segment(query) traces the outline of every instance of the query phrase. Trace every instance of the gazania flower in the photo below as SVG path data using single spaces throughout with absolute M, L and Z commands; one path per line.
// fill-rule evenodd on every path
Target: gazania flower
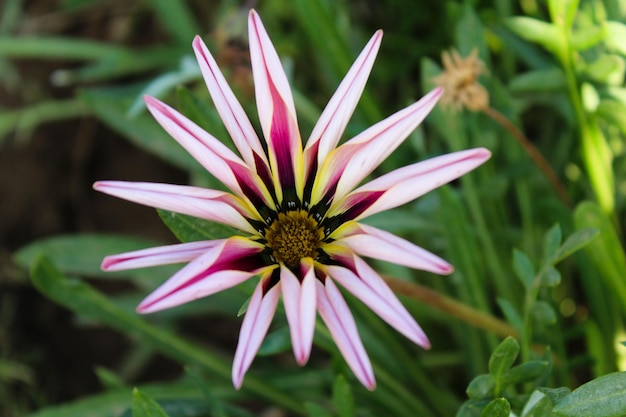
M 249 13 L 249 42 L 258 113 L 265 143 L 261 142 L 202 40 L 197 36 L 192 44 L 209 91 L 240 156 L 171 107 L 150 96 L 145 99 L 148 109 L 163 128 L 231 191 L 227 192 L 189 186 L 111 181 L 96 182 L 96 190 L 138 203 L 218 222 L 239 230 L 241 234 L 225 239 L 177 244 L 105 257 L 102 269 L 118 270 L 184 262 L 190 262 L 151 294 L 137 307 L 140 313 L 155 312 L 219 292 L 256 276 L 258 280 L 241 327 L 232 373 L 234 386 L 239 388 L 267 332 L 281 295 L 291 333 L 292 347 L 297 363 L 304 366 L 310 355 L 317 311 L 321 316 L 350 368 L 368 389 L 375 388 L 375 379 L 354 320 L 336 283 L 357 297 L 390 325 L 419 346 L 430 348 L 426 335 L 382 279 L 361 257 L 375 258 L 440 274 L 449 274 L 453 268 L 442 259 L 390 233 L 358 222 L 366 217 L 403 204 L 470 171 L 488 159 L 491 153 L 482 148 L 453 153 L 404 167 L 358 186 L 415 129 L 436 103 L 443 90 L 436 89 L 417 102 L 383 120 L 343 144 L 337 145 L 361 94 L 381 43 L 382 31 L 375 32 L 329 102 L 303 148 L 290 87 L 277 54 L 255 10 Z

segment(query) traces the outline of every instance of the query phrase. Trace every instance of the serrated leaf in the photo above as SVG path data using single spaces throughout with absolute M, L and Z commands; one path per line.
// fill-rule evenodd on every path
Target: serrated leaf
M 133 392 L 133 396 L 131 408 L 133 417 L 168 417 L 167 413 L 152 399 L 142 394 L 136 387 Z
M 355 409 L 353 395 L 349 384 L 343 374 L 339 374 L 335 380 L 333 386 L 333 390 L 332 399 L 334 407 L 339 417 L 354 417 Z
M 561 274 L 556 268 L 552 267 L 547 267 L 541 272 L 540 277 L 540 281 L 542 286 L 550 287 L 554 287 L 560 284 L 561 280 Z
M 549 263 L 553 258 L 557 251 L 562 240 L 562 235 L 560 225 L 557 223 L 551 228 L 545 234 L 543 238 L 543 259 L 544 263 Z
M 531 311 L 533 316 L 535 320 L 543 324 L 551 325 L 556 323 L 557 319 L 556 314 L 552 306 L 546 302 L 542 301 L 534 301 Z
M 496 348 L 490 356 L 488 368 L 490 373 L 493 377 L 496 385 L 497 386 L 502 375 L 509 370 L 515 361 L 519 353 L 520 349 L 519 343 L 514 338 L 509 336 L 502 341 Z M 500 395 L 497 391 L 495 395 Z
M 552 52 L 558 52 L 561 47 L 559 40 L 561 39 L 561 35 L 557 27 L 550 23 L 538 20 L 533 18 L 522 16 L 508 18 L 506 21 L 507 27 L 519 36 L 527 41 L 541 45 L 548 50 Z
M 568 237 L 561 247 L 560 247 L 551 262 L 555 264 L 587 245 L 591 241 L 598 235 L 598 229 L 594 228 L 585 228 L 577 231 Z
M 489 374 L 483 374 L 474 378 L 469 384 L 466 390 L 466 393 L 470 399 L 475 400 L 479 400 L 489 398 L 493 395 L 493 391 L 495 386 L 493 377 Z
M 233 228 L 214 222 L 164 210 L 157 209 L 159 216 L 165 224 L 181 242 L 187 242 L 218 239 L 229 237 L 237 234 Z
M 485 407 L 480 415 L 482 417 L 509 417 L 511 411 L 511 407 L 508 401 L 504 398 L 500 397 L 493 400 Z
M 525 253 L 515 248 L 513 254 L 513 264 L 514 270 L 517 276 L 525 287 L 527 291 L 531 289 L 534 285 L 535 271 L 531 261 Z
M 575 390 L 556 405 L 553 411 L 557 416 L 576 417 L 619 417 L 626 414 L 626 372 L 617 372 L 602 376 L 583 385 Z
M 518 383 L 530 382 L 535 380 L 544 374 L 549 365 L 547 361 L 530 361 L 514 367 L 513 367 L 503 375 L 502 381 L 505 386 Z

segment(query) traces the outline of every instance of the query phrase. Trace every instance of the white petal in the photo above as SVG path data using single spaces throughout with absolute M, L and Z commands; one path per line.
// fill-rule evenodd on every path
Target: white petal
M 305 148 L 305 158 L 308 167 L 313 158 L 317 158 L 320 167 L 328 155 L 337 145 L 358 102 L 370 73 L 382 40 L 382 30 L 378 30 L 373 36 L 355 61 L 325 108 L 313 130 Z
M 301 367 L 307 362 L 311 351 L 313 339 L 316 315 L 316 291 L 315 283 L 316 279 L 312 262 L 303 263 L 304 276 L 301 282 L 299 280 L 290 269 L 282 265 L 280 275 L 281 285 L 286 315 L 289 325 L 293 350 L 297 362 Z
M 172 307 L 219 292 L 239 284 L 254 275 L 268 268 L 261 260 L 259 254 L 264 249 L 262 245 L 241 237 L 233 237 L 221 241 L 218 245 L 208 250 L 180 270 L 152 293 L 138 306 L 137 311 L 141 313 L 149 313 Z
M 345 245 L 360 255 L 401 265 L 416 269 L 424 270 L 439 274 L 449 274 L 453 272 L 452 266 L 444 260 L 416 245 L 391 233 L 366 225 L 357 223 L 353 228 L 342 237 L 341 228 L 331 235 L 337 239 L 337 244 Z M 337 232 L 339 236 L 335 237 Z
M 220 116 L 238 150 L 250 168 L 255 169 L 256 165 L 255 155 L 268 166 L 264 150 L 254 129 L 242 107 L 232 91 L 213 57 L 200 37 L 196 36 L 193 42 L 193 48 L 209 92 Z
M 151 207 L 168 210 L 228 225 L 237 229 L 252 233 L 256 232 L 244 216 L 251 218 L 257 217 L 257 214 L 246 212 L 246 207 L 241 200 L 230 194 L 220 191 L 196 187 L 166 184 L 117 181 L 99 181 L 94 184 L 93 188 L 98 191 L 124 199 Z
M 354 254 L 352 259 L 346 259 L 347 267 L 331 265 L 327 267 L 328 274 L 360 300 L 385 321 L 416 344 L 425 348 L 429 348 L 430 344 L 424 332 L 380 276 L 361 259 Z
M 364 348 L 353 317 L 346 303 L 341 294 L 330 278 L 326 277 L 323 285 L 320 281 L 316 281 L 317 291 L 317 300 L 318 310 L 337 346 L 347 363 L 361 383 L 370 390 L 374 389 L 376 385 L 375 379 L 371 363 L 367 354 Z
M 106 271 L 115 271 L 142 268 L 154 266 L 179 263 L 191 261 L 222 242 L 219 240 L 212 240 L 210 241 L 203 241 L 184 243 L 150 248 L 139 250 L 104 257 L 101 268 Z
M 280 283 L 271 287 L 264 295 L 264 287 L 266 279 L 262 279 L 257 286 L 250 300 L 247 311 L 240 330 L 239 339 L 233 362 L 232 374 L 233 384 L 237 390 L 242 386 L 244 377 L 261 345 L 261 344 L 267 333 L 276 309 L 280 293 Z
M 456 152 L 433 158 L 411 165 L 397 169 L 372 181 L 361 186 L 331 207 L 328 216 L 348 211 L 351 207 L 360 206 L 360 212 L 353 217 L 344 220 L 358 220 L 379 212 L 393 208 L 406 203 L 461 176 L 487 161 L 492 154 L 486 149 L 482 148 L 473 149 Z M 366 207 L 360 203 L 367 202 Z

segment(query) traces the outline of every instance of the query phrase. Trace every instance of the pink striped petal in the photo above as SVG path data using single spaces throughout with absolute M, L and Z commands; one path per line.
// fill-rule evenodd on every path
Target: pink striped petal
M 296 117 L 295 107 L 289 84 L 278 56 L 257 13 L 251 9 L 249 16 L 248 26 L 251 60 L 255 89 L 255 94 L 260 123 L 268 146 L 269 161 L 275 183 L 278 201 L 282 203 L 283 197 L 282 193 L 286 190 L 297 190 L 298 194 L 302 192 L 304 180 L 303 167 L 302 145 Z
M 487 161 L 492 154 L 482 147 L 468 150 L 456 152 L 433 158 L 395 170 L 372 181 L 363 185 L 348 195 L 329 210 L 329 216 L 345 213 L 344 220 L 359 220 L 376 213 L 396 207 L 406 203 L 461 176 Z
M 415 343 L 424 348 L 429 348 L 430 344 L 427 337 L 421 328 L 387 285 L 381 277 L 358 256 L 353 255 L 351 259 L 347 258 L 342 260 L 347 266 L 339 266 L 331 265 L 326 267 L 329 275 L 365 304 L 385 321 L 399 332 Z
M 196 187 L 154 183 L 115 181 L 99 181 L 94 184 L 93 188 L 98 191 L 147 206 L 171 211 L 221 223 L 253 234 L 255 230 L 244 216 L 250 218 L 259 217 L 246 211 L 245 205 L 234 196 L 225 192 Z
M 360 98 L 378 52 L 383 35 L 382 30 L 378 30 L 371 38 L 350 69 L 328 103 L 315 126 L 309 138 L 304 152 L 307 170 L 316 158 L 317 166 L 321 166 L 330 152 L 336 147 Z
M 232 375 L 233 384 L 237 390 L 242 386 L 244 377 L 252 362 L 268 330 L 274 315 L 280 295 L 280 283 L 268 289 L 264 289 L 271 273 L 265 276 L 258 284 L 250 300 L 245 317 L 242 324 L 239 335 L 239 339 L 233 362 Z
M 257 166 L 258 161 L 263 161 L 266 170 L 269 168 L 263 148 L 256 133 L 245 112 L 226 81 L 215 60 L 200 37 L 196 36 L 193 42 L 193 48 L 207 87 L 219 114 L 235 145 L 250 168 L 255 169 L 263 168 Z
M 345 245 L 359 255 L 381 260 L 413 268 L 440 274 L 449 274 L 453 272 L 452 266 L 444 260 L 416 245 L 391 233 L 363 224 L 353 222 L 346 228 L 342 227 L 332 234 L 332 238 L 337 239 L 337 244 Z
M 370 390 L 374 390 L 376 386 L 374 374 L 370 360 L 364 348 L 353 317 L 346 303 L 338 289 L 331 279 L 327 277 L 323 284 L 316 280 L 317 292 L 317 304 L 319 312 L 339 350 L 359 381 Z
M 302 272 L 304 276 L 301 282 L 294 274 L 291 270 L 283 265 L 281 267 L 280 278 L 284 305 L 287 318 L 289 325 L 292 344 L 295 360 L 301 367 L 308 361 L 312 346 L 316 315 L 316 289 L 315 285 L 316 279 L 312 260 L 303 260 L 302 267 Z
M 312 193 L 312 204 L 316 203 L 326 195 L 330 189 L 334 189 L 334 196 L 335 200 L 342 198 L 348 193 L 368 175 L 399 146 L 430 112 L 437 102 L 443 91 L 441 88 L 436 88 L 417 102 L 396 113 L 371 127 L 330 153 L 321 168 Z
M 101 268 L 106 271 L 115 271 L 133 269 L 155 266 L 188 262 L 194 259 L 222 242 L 218 240 L 211 240 L 177 244 L 150 248 L 118 254 L 105 257 L 102 262 Z
M 222 143 L 190 120 L 169 106 L 153 97 L 146 96 L 145 101 L 148 109 L 159 124 L 205 168 L 238 196 L 249 199 L 254 207 L 261 203 L 273 209 L 272 199 L 264 184 L 256 172 L 252 171 L 238 156 Z
M 138 306 L 137 311 L 141 313 L 149 313 L 172 307 L 219 292 L 239 284 L 254 275 L 268 268 L 259 255 L 265 246 L 242 237 L 232 237 L 221 241 L 215 247 L 211 248 L 180 270 L 152 293 Z

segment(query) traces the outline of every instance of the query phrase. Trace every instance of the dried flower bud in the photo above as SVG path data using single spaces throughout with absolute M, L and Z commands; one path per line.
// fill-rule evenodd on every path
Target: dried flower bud
M 484 64 L 478 57 L 478 53 L 477 49 L 472 50 L 469 56 L 465 58 L 461 57 L 456 50 L 452 49 L 450 52 L 444 51 L 442 54 L 442 59 L 444 70 L 441 74 L 433 78 L 433 81 L 444 88 L 444 94 L 441 99 L 441 103 L 446 107 L 458 110 L 464 107 L 472 111 L 479 111 L 487 108 L 489 104 L 489 95 L 487 91 L 478 81 L 479 74 L 488 74 Z

